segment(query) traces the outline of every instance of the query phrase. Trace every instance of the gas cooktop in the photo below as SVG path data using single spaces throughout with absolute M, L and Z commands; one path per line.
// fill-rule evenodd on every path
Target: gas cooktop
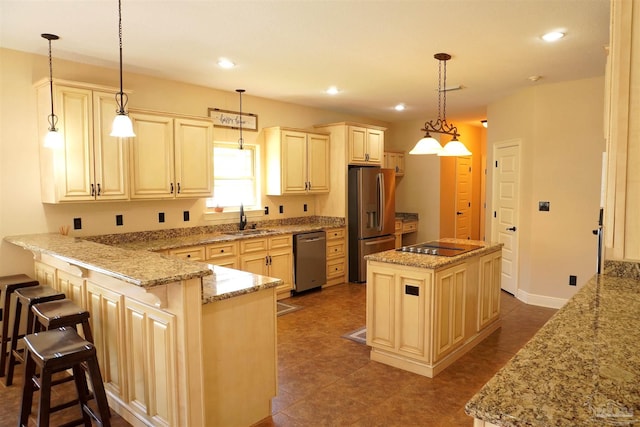
M 443 256 L 451 257 L 482 248 L 484 246 L 476 245 L 434 241 L 408 246 L 404 246 L 395 250 L 397 251 L 420 254 Z

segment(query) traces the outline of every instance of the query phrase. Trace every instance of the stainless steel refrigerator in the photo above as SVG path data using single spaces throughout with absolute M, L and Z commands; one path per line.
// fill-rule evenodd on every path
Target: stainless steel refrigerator
M 354 167 L 349 169 L 348 202 L 349 263 L 349 282 L 366 282 L 366 262 L 363 256 L 395 248 L 395 172 L 391 169 L 383 169 L 375 167 Z

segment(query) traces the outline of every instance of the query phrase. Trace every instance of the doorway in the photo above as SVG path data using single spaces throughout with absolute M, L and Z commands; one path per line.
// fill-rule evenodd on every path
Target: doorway
M 472 212 L 472 175 L 471 171 L 472 157 L 456 157 L 456 198 L 455 202 L 456 206 L 455 219 L 455 237 L 459 239 L 470 239 L 472 232 L 471 222 Z

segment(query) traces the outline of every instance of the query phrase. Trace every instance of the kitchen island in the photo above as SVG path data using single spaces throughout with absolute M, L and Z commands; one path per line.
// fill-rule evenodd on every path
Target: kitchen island
M 456 248 L 471 245 L 468 251 L 452 256 L 435 255 L 431 253 L 405 252 L 398 250 L 385 251 L 367 256 L 367 343 L 371 348 L 370 356 L 372 360 L 432 378 L 480 342 L 500 326 L 501 244 L 490 244 L 480 241 L 453 239 L 439 239 L 444 245 Z
M 270 415 L 271 400 L 276 394 L 276 288 L 282 280 L 197 262 L 188 261 L 143 250 L 126 249 L 57 234 L 38 234 L 5 237 L 6 241 L 34 253 L 36 279 L 64 293 L 75 302 L 90 311 L 92 330 L 110 406 L 131 424 L 138 426 L 148 425 L 179 426 L 250 425 Z
M 621 268 L 605 263 L 605 274 L 595 276 L 576 293 L 536 334 L 466 405 L 466 413 L 475 419 L 474 427 L 510 426 L 640 426 L 640 278 L 640 263 L 618 262 Z M 606 270 L 635 271 L 635 275 L 608 275 Z

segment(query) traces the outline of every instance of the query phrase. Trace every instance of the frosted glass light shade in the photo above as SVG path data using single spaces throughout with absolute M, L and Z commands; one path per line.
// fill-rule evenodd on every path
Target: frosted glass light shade
M 464 146 L 464 144 L 456 139 L 454 139 L 445 145 L 441 152 L 438 153 L 438 156 L 469 156 L 473 154 Z
M 63 139 L 61 133 L 56 130 L 49 130 L 45 138 L 44 145 L 45 148 L 56 149 L 63 147 Z
M 114 119 L 112 126 L 112 130 L 109 136 L 120 137 L 134 137 L 136 136 L 133 130 L 132 122 L 129 117 L 125 114 L 118 114 Z
M 434 138 L 430 136 L 426 136 L 418 141 L 414 147 L 408 154 L 415 155 L 422 155 L 437 154 L 441 152 L 443 148 L 438 141 Z

